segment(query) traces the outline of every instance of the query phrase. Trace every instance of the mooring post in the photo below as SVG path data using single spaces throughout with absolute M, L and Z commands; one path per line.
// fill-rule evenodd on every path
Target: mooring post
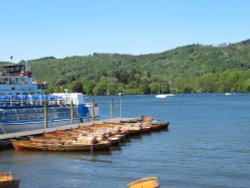
M 111 117 L 112 118 L 114 118 L 114 104 L 113 97 L 111 97 L 110 103 Z
M 95 103 L 93 97 L 92 100 L 92 121 L 95 121 Z
M 73 101 L 72 99 L 70 104 L 71 114 L 71 123 L 73 126 L 74 122 L 74 106 Z
M 121 93 L 119 93 L 120 99 L 120 118 L 122 119 L 123 118 L 123 114 L 122 103 L 122 98 L 123 94 Z
M 141 117 L 141 121 L 145 120 L 144 119 L 144 115 L 142 113 Z
M 44 127 L 45 129 L 48 128 L 48 116 L 47 107 L 47 103 L 48 102 L 44 101 Z

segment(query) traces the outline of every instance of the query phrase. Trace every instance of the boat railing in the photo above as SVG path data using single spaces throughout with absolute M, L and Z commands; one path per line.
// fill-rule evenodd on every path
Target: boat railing
M 3 110 L 3 108 L 0 112 L 0 121 L 14 121 L 33 120 L 43 120 L 44 118 L 44 109 L 42 108 L 23 108 L 19 109 L 7 109 Z M 65 118 L 70 118 L 70 109 L 67 107 L 51 107 L 47 109 L 47 111 L 48 119 Z M 75 107 L 74 110 L 74 116 L 77 116 L 77 113 Z
M 61 97 L 57 96 L 49 95 L 0 95 L 0 107 L 6 107 L 31 106 L 40 106 L 44 104 L 45 101 L 48 105 L 65 105 L 64 102 Z

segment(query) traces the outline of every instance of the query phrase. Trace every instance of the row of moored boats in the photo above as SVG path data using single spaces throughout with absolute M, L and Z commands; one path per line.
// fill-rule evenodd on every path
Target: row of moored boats
M 141 188 L 145 187 L 150 188 L 156 188 L 160 186 L 158 177 L 148 177 L 146 178 L 142 178 L 132 182 L 127 185 L 128 188 Z M 11 172 L 6 172 L 8 173 L 0 173 L 0 188 L 18 188 L 20 183 L 20 180 L 18 179 L 14 179 L 14 178 Z
M 119 143 L 125 141 L 128 136 L 133 135 L 139 135 L 143 133 L 147 133 L 152 131 L 166 129 L 168 128 L 169 122 L 161 122 L 154 120 L 150 117 L 145 117 L 141 120 L 136 120 L 125 122 L 106 122 L 98 123 L 88 126 L 81 126 L 67 130 L 59 130 L 52 132 L 46 132 L 40 136 L 33 136 L 25 139 L 19 140 L 13 140 L 12 144 L 16 151 L 23 150 L 33 150 L 56 151 L 86 151 L 105 150 L 109 150 L 111 146 L 119 145 Z

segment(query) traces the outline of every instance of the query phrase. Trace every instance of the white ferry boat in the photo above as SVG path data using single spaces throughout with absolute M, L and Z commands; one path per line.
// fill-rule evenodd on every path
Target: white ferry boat
M 92 105 L 85 102 L 83 94 L 79 93 L 56 93 L 48 95 L 44 95 L 45 83 L 38 84 L 32 81 L 32 72 L 25 70 L 25 65 L 7 65 L 3 67 L 3 72 L 0 73 L 0 134 L 39 129 L 43 129 L 45 120 L 44 116 L 45 102 L 47 107 L 47 120 L 49 128 L 71 124 L 72 120 L 76 123 L 85 122 L 89 121 L 92 116 Z M 96 103 L 94 106 L 94 113 L 95 119 L 99 119 L 99 108 Z

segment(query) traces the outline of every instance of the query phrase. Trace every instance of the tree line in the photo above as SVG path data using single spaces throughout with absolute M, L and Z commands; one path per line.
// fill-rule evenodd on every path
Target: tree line
M 36 81 L 46 81 L 48 85 L 47 93 L 58 92 L 63 92 L 66 90 L 74 92 L 81 92 L 88 95 L 104 95 L 121 93 L 132 94 L 138 94 L 175 93 L 198 93 L 221 92 L 250 92 L 250 40 L 246 40 L 235 44 L 225 44 L 217 46 L 194 44 L 180 47 L 160 53 L 134 56 L 135 55 L 97 53 L 87 56 L 74 56 L 61 59 L 57 59 L 53 57 L 45 57 L 40 59 L 27 61 L 32 68 L 33 74 Z M 21 64 L 27 63 L 21 60 Z

